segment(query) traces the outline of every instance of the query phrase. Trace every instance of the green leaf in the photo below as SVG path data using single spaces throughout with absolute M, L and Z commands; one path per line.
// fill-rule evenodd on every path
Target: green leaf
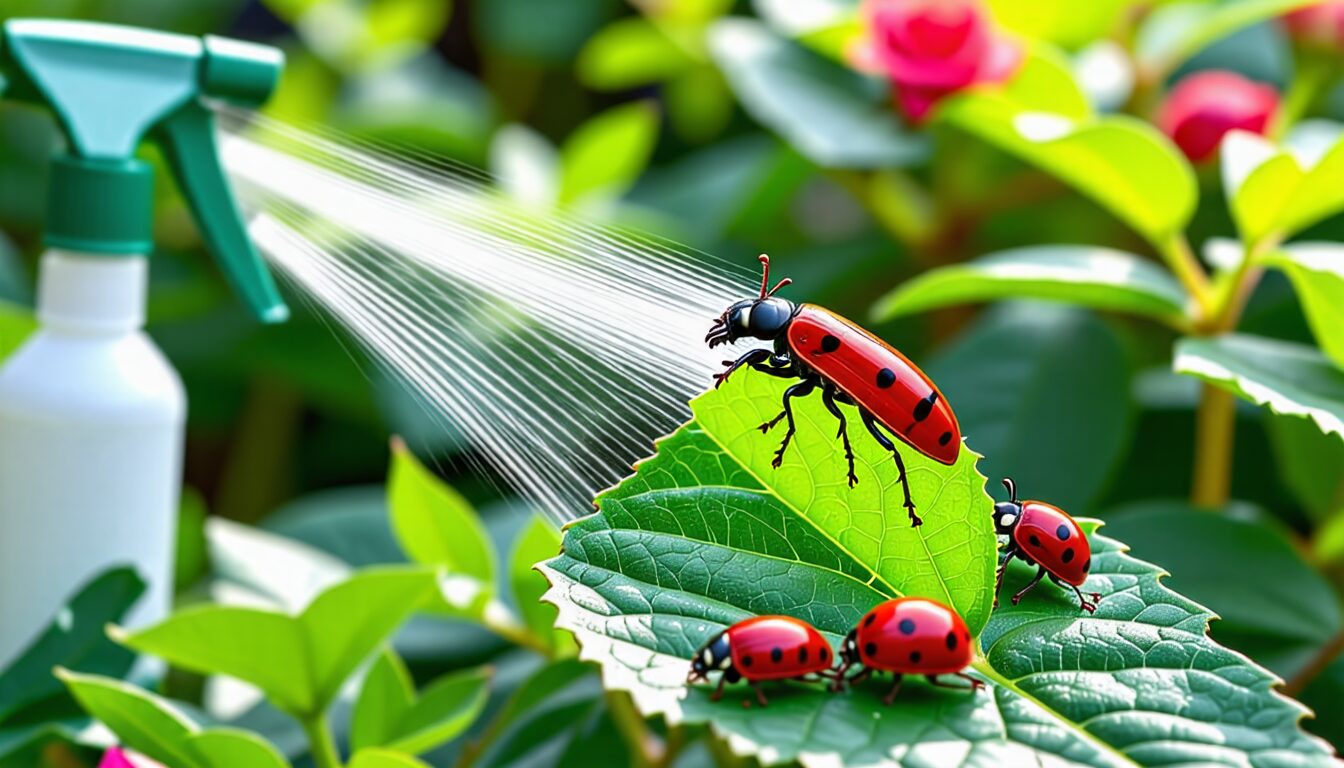
M 488 768 L 506 768 L 514 766 L 549 766 L 559 764 L 563 755 L 577 744 L 593 757 L 593 742 L 582 738 L 582 725 L 605 710 L 601 686 L 591 666 L 570 657 L 542 667 L 526 679 L 511 696 L 474 746 L 480 758 L 472 764 Z M 587 764 L 601 764 L 590 759 Z
M 121 743 L 154 760 L 175 768 L 287 768 L 289 764 L 269 743 L 249 732 L 231 729 L 202 729 L 166 702 L 141 689 L 124 682 L 94 675 L 83 675 L 59 669 L 57 674 L 84 708 L 116 734 Z
M 987 4 L 999 25 L 1019 35 L 1036 40 L 1045 40 L 1070 48 L 1076 48 L 1104 37 L 1116 28 L 1130 4 L 1125 0 L 1098 0 L 1086 3 L 1079 3 L 1072 0 L 1036 0 L 1030 3 L 1023 3 L 1016 0 L 990 0 Z
M 0 360 L 5 360 L 24 343 L 27 339 L 37 328 L 37 321 L 33 313 L 30 309 L 6 302 L 0 301 Z
M 1153 125 L 1125 116 L 1080 119 L 1026 107 L 1001 92 L 974 90 L 948 100 L 937 111 L 940 118 L 1054 176 L 1095 201 L 1153 243 L 1162 243 L 1184 228 L 1193 214 L 1198 196 L 1194 172 L 1179 151 Z
M 136 650 L 157 655 L 180 667 L 205 674 L 224 674 L 260 687 L 277 708 L 299 717 L 325 711 L 350 673 L 426 600 L 434 583 L 433 573 L 420 569 L 387 567 L 366 569 L 318 595 L 298 617 L 257 609 L 215 605 L 184 610 L 155 626 L 119 637 L 120 641 Z
M 1327 521 L 1344 508 L 1344 442 L 1321 432 L 1305 419 L 1293 417 L 1273 416 L 1266 425 L 1275 457 L 1279 476 L 1311 518 L 1318 523 Z M 1324 532 L 1319 532 L 1316 543 L 1319 547 Z M 1339 533 L 1344 534 L 1344 526 Z
M 144 593 L 145 584 L 132 568 L 116 568 L 104 572 L 86 584 L 64 605 L 46 628 L 0 676 L 0 723 L 26 709 L 49 706 L 52 699 L 62 695 L 65 689 L 50 671 L 57 666 L 117 677 L 124 675 L 131 667 L 135 656 L 108 640 L 104 630 L 106 625 L 121 618 Z
M 384 746 L 394 739 L 400 723 L 414 703 L 415 693 L 411 675 L 398 655 L 391 648 L 384 648 L 369 667 L 353 710 L 350 740 L 351 749 L 357 752 L 368 747 Z
M 988 690 L 977 694 L 936 690 L 912 679 L 891 707 L 881 705 L 882 682 L 837 695 L 809 685 L 775 686 L 768 710 L 739 707 L 735 691 L 716 704 L 703 685 L 685 693 L 684 680 L 691 652 L 730 621 L 751 614 L 718 601 L 707 604 L 688 591 L 668 592 L 680 575 L 699 572 L 726 578 L 732 566 L 713 570 L 713 545 L 684 540 L 682 546 L 651 551 L 658 587 L 631 573 L 610 570 L 609 552 L 617 532 L 597 523 L 613 513 L 605 510 L 569 529 L 565 554 L 546 565 L 563 626 L 577 632 L 585 657 L 602 665 L 606 686 L 630 690 L 646 714 L 663 714 L 671 723 L 708 723 L 740 753 L 755 754 L 767 766 L 797 760 L 805 766 L 942 764 L 1130 766 L 1168 764 L 1336 766 L 1326 745 L 1299 730 L 1305 709 L 1273 692 L 1274 676 L 1206 636 L 1210 612 L 1161 585 L 1162 570 L 1127 556 L 1121 544 L 1095 534 L 1096 521 L 1082 521 L 1092 543 L 1093 567 L 1086 589 L 1104 593 L 1096 615 L 1080 614 L 1074 597 L 1050 586 L 1039 588 L 1016 606 L 1002 605 L 984 629 L 972 674 L 988 683 Z M 703 445 L 690 464 L 660 468 L 658 474 L 688 490 L 711 492 L 719 483 L 697 488 L 696 468 L 731 468 L 728 457 L 707 453 Z M 841 627 L 856 621 L 869 606 L 827 602 Z M 1004 590 L 1018 590 L 1035 570 L 1017 561 L 1010 569 Z M 813 605 L 785 611 L 816 621 Z M 662 442 L 664 452 L 685 436 L 685 430 Z M 683 515 L 681 523 L 703 525 L 697 515 Z M 810 589 L 810 579 L 792 582 Z
M 646 167 L 654 149 L 658 135 L 659 111 L 653 102 L 641 101 L 616 107 L 591 118 L 568 137 L 561 150 L 560 202 L 567 205 L 587 196 L 619 197 L 631 187 Z
M 781 35 L 798 40 L 824 55 L 842 62 L 846 61 L 850 47 L 864 35 L 864 22 L 858 10 L 858 4 L 852 0 L 752 0 L 756 13 Z
M 975 302 L 1014 299 L 1041 299 L 1147 316 L 1179 328 L 1188 324 L 1185 315 L 1186 293 L 1166 269 L 1133 254 L 1100 247 L 1059 245 L 1022 248 L 989 255 L 964 264 L 933 269 L 903 284 L 879 300 L 873 311 L 874 319 L 883 320 L 949 306 Z
M 1298 128 L 1296 147 L 1291 136 L 1286 147 L 1278 147 L 1255 135 L 1240 131 L 1230 134 L 1223 144 L 1223 171 L 1234 217 L 1243 242 L 1254 246 L 1269 238 L 1282 240 L 1344 209 L 1344 192 L 1336 181 L 1344 172 L 1344 130 L 1338 126 L 1326 127 L 1319 121 L 1311 121 Z
M 464 498 L 421 465 L 400 440 L 393 443 L 392 464 L 388 481 L 389 508 L 394 531 L 408 557 L 414 562 L 444 568 L 451 575 L 464 577 L 478 583 L 482 598 L 495 590 L 495 565 L 493 549 L 476 512 Z M 475 600 L 473 595 L 463 606 Z
M 880 84 L 775 35 L 759 23 L 739 18 L 719 20 L 710 31 L 710 50 L 748 114 L 779 135 L 810 160 L 824 168 L 883 168 L 916 164 L 927 158 L 928 145 L 924 137 L 905 132 L 890 105 L 889 91 Z
M 567 634 L 557 634 L 554 630 L 555 611 L 552 606 L 542 603 L 541 599 L 547 588 L 546 580 L 534 569 L 537 563 L 555 556 L 560 548 L 560 536 L 546 520 L 538 516 L 534 517 L 518 538 L 510 560 L 510 578 L 515 602 L 527 629 L 554 650 L 559 642 L 562 648 Z
M 356 703 L 352 720 L 351 747 L 357 751 L 372 747 L 383 747 L 413 754 L 422 754 L 451 740 L 466 730 L 482 712 L 487 700 L 488 669 L 470 670 L 444 676 L 429 685 L 418 699 L 411 678 L 402 661 L 392 649 L 384 649 L 371 665 Z
M 634 17 L 615 21 L 602 29 L 587 42 L 576 63 L 578 77 L 586 85 L 593 88 L 609 90 L 622 90 L 664 81 L 684 72 L 696 65 L 696 60 L 681 46 L 650 20 L 642 17 Z
M 1288 275 L 1301 301 L 1304 312 L 1320 347 L 1337 365 L 1344 367 L 1344 246 L 1336 243 L 1296 243 L 1282 248 L 1265 259 L 1267 263 L 1280 269 Z
M 427 764 L 410 755 L 392 750 L 378 749 L 366 749 L 358 751 L 350 763 L 348 768 L 430 768 Z
M 995 479 L 1012 475 L 1021 490 L 1032 497 L 1046 499 L 1078 514 L 1091 508 L 1126 455 L 1133 413 L 1126 353 L 1115 333 L 1092 313 L 1071 308 L 1036 304 L 1004 304 L 993 308 L 925 368 L 955 408 L 963 433 L 986 453 L 981 470 Z M 1069 435 L 1067 440 L 1043 440 L 1042 435 Z
M 1310 4 L 1313 0 L 1192 0 L 1184 2 L 1173 2 L 1156 9 L 1146 18 L 1137 35 L 1136 52 L 1139 63 L 1148 79 L 1159 82 L 1190 58 L 1211 44 L 1241 29 L 1284 14 L 1296 8 Z
M 1178 341 L 1173 366 L 1177 372 L 1198 377 L 1279 414 L 1308 418 L 1322 432 L 1344 438 L 1344 373 L 1316 349 L 1303 345 L 1242 334 L 1230 334 L 1212 338 L 1184 338 Z
M 1136 556 L 1166 564 L 1172 573 L 1167 585 L 1216 612 L 1220 620 L 1213 625 L 1214 637 L 1248 655 L 1285 678 L 1291 678 L 1320 646 L 1341 629 L 1341 612 L 1330 583 L 1303 560 L 1302 554 L 1278 525 L 1246 515 L 1231 515 L 1192 508 L 1183 501 L 1147 501 L 1110 511 L 1106 531 L 1126 540 Z

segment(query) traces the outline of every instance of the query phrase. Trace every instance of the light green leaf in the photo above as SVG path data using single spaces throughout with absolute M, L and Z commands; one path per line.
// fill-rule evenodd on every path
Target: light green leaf
M 1074 598 L 1051 586 L 1040 587 L 1017 606 L 1002 605 L 982 632 L 972 674 L 988 683 L 988 690 L 976 694 L 937 690 L 912 679 L 891 707 L 881 706 L 880 696 L 890 683 L 871 683 L 839 696 L 810 685 L 776 685 L 767 711 L 737 705 L 744 692 L 730 691 L 723 702 L 711 702 L 705 686 L 684 693 L 687 660 L 698 646 L 731 621 L 754 613 L 704 598 L 682 575 L 699 572 L 721 580 L 737 573 L 732 564 L 713 564 L 715 545 L 680 539 L 681 546 L 652 551 L 654 563 L 642 569 L 661 578 L 657 588 L 629 567 L 613 571 L 608 553 L 616 536 L 632 532 L 606 509 L 569 529 L 565 554 L 545 566 L 554 586 L 550 597 L 561 607 L 561 623 L 580 637 L 584 657 L 602 665 L 606 686 L 631 690 L 646 714 L 660 713 L 674 723 L 708 723 L 740 753 L 755 755 L 763 764 L 898 766 L 915 764 L 1128 766 L 1160 764 L 1334 766 L 1329 747 L 1299 730 L 1304 708 L 1274 693 L 1275 677 L 1205 635 L 1211 612 L 1161 586 L 1162 570 L 1127 556 L 1121 544 L 1095 534 L 1096 521 L 1082 521 L 1092 543 L 1093 567 L 1086 588 L 1104 594 L 1096 615 L 1080 614 Z M 655 476 L 686 491 L 713 492 L 732 460 L 701 447 L 692 462 L 669 468 L 660 453 L 640 473 L 659 463 Z M 1035 570 L 1015 562 L 1003 589 L 1017 591 Z M 841 627 L 856 621 L 868 605 L 833 605 Z M 697 514 L 679 516 L 682 525 L 700 525 L 710 506 L 702 504 Z M 787 612 L 816 622 L 815 606 L 794 606 Z M 688 437 L 685 429 L 662 443 L 663 452 Z M 679 520 L 669 508 L 665 529 Z M 646 539 L 653 542 L 652 525 L 645 524 Z M 820 590 L 817 602 L 834 599 Z
M 581 52 L 576 63 L 578 77 L 585 84 L 595 89 L 622 90 L 664 81 L 682 73 L 696 65 L 696 60 L 681 46 L 650 20 L 641 16 L 618 20 L 605 27 L 590 39 Z
M 983 89 L 982 93 L 1009 103 L 1018 110 L 1049 113 L 1075 120 L 1084 120 L 1093 117 L 1093 110 L 1089 98 L 1074 75 L 1072 65 L 1065 55 L 1051 46 L 1038 43 L 1028 47 L 1025 58 L 1020 68 L 1009 81 L 1002 85 Z
M 547 588 L 546 580 L 534 570 L 537 563 L 555 556 L 560 548 L 560 536 L 546 520 L 540 517 L 534 517 L 519 536 L 511 557 L 510 568 L 510 579 L 516 604 L 526 627 L 532 634 L 554 649 L 557 643 L 566 648 L 567 634 L 558 634 L 553 630 L 555 611 L 552 606 L 542 603 L 541 599 Z
M 1337 514 L 1344 509 L 1344 441 L 1320 432 L 1310 421 L 1295 417 L 1273 416 L 1266 425 L 1273 449 L 1279 476 L 1311 518 L 1319 525 L 1337 517 L 1344 524 L 1344 515 Z M 1320 545 L 1324 532 L 1319 531 L 1315 544 Z M 1344 526 L 1338 532 L 1344 537 Z
M 1186 326 L 1185 308 L 1187 297 L 1182 287 L 1166 270 L 1151 261 L 1129 253 L 1099 247 L 1059 245 L 1022 248 L 989 255 L 964 264 L 938 268 L 910 280 L 879 300 L 872 313 L 875 319 L 882 320 L 965 303 L 1013 299 L 1039 299 L 1143 315 L 1179 328 Z
M 358 751 L 349 765 L 349 768 L 430 768 L 427 764 L 410 755 L 392 750 L 378 749 L 366 749 Z
M 1243 132 L 1231 133 L 1223 144 L 1225 186 L 1228 190 L 1233 215 L 1243 242 L 1254 245 L 1270 238 L 1282 240 L 1344 209 L 1344 192 L 1336 181 L 1344 172 L 1344 132 L 1335 125 L 1324 138 L 1321 123 L 1315 120 L 1315 125 L 1303 124 L 1296 136 L 1311 136 L 1294 145 L 1292 136 L 1284 147 L 1277 147 L 1256 136 Z
M 485 590 L 494 592 L 495 566 L 493 549 L 476 512 L 462 496 L 426 469 L 400 441 L 395 441 L 388 482 L 389 508 L 394 531 L 408 557 L 414 562 L 443 568 L 453 575 L 460 575 L 476 580 Z
M 659 111 L 652 102 L 642 101 L 616 107 L 591 118 L 568 137 L 561 150 L 560 202 L 567 205 L 587 196 L 617 198 L 633 185 L 648 164 L 658 137 Z
M 1190 0 L 1168 3 L 1150 13 L 1138 31 L 1136 43 L 1137 57 L 1146 77 L 1159 82 L 1190 58 L 1211 44 L 1239 30 L 1309 4 L 1315 0 Z
M 277 708 L 300 717 L 325 710 L 351 672 L 381 644 L 412 613 L 423 604 L 432 591 L 434 576 L 430 571 L 400 567 L 369 568 L 318 595 L 298 617 L 269 611 L 216 605 L 184 610 L 155 626 L 132 633 L 118 632 L 118 640 L 137 650 L 161 656 L 173 664 L 199 673 L 228 675 L 260 687 Z
M 399 656 L 391 648 L 384 648 L 369 667 L 353 710 L 350 740 L 351 749 L 356 752 L 367 747 L 384 746 L 394 739 L 400 723 L 414 703 L 415 693 L 411 676 Z
M 1344 438 L 1344 373 L 1316 349 L 1303 345 L 1242 334 L 1230 334 L 1213 338 L 1183 338 L 1177 344 L 1173 366 L 1177 372 L 1198 377 L 1279 414 L 1308 418 L 1322 432 Z
M 776 36 L 758 22 L 737 18 L 718 21 L 710 31 L 710 50 L 746 111 L 815 163 L 826 168 L 884 168 L 916 164 L 927 157 L 929 147 L 924 137 L 904 131 L 890 104 L 889 88 Z
M 1104 37 L 1116 27 L 1129 7 L 1128 0 L 1097 0 L 1081 4 L 1073 0 L 1036 0 L 1027 4 L 1016 0 L 990 0 L 987 4 L 998 24 L 1004 28 L 1027 38 L 1048 41 L 1069 48 L 1076 48 Z
M 843 62 L 847 60 L 850 47 L 864 35 L 864 22 L 859 11 L 859 4 L 853 0 L 754 0 L 753 5 L 758 15 L 779 34 L 797 40 L 829 57 Z
M 1344 246 L 1336 243 L 1296 243 L 1285 247 L 1267 257 L 1267 263 L 1284 271 L 1291 279 L 1318 344 L 1325 353 L 1339 366 L 1344 367 Z
M 84 708 L 116 734 L 121 743 L 150 758 L 173 768 L 285 768 L 289 765 L 274 747 L 253 733 L 231 729 L 203 730 L 168 703 L 141 689 L 124 682 L 94 675 L 84 675 L 59 669 L 57 674 Z
M 56 666 L 117 677 L 124 675 L 131 667 L 135 656 L 107 639 L 104 630 L 108 623 L 120 619 L 143 594 L 145 583 L 131 567 L 109 569 L 85 584 L 58 612 L 43 632 L 0 675 L 0 722 L 27 709 L 41 707 L 52 716 L 51 699 L 63 694 L 64 688 L 50 672 Z
M 37 320 L 30 309 L 9 303 L 0 301 L 0 360 L 7 359 L 14 351 L 18 349 L 37 328 Z
M 986 451 L 980 470 L 996 479 L 1011 475 L 1024 494 L 1046 499 L 1078 514 L 1091 509 L 1127 454 L 1134 410 L 1131 399 L 1129 366 L 1123 344 L 1111 328 L 1090 312 L 1067 307 L 1014 302 L 993 307 L 924 368 L 942 387 L 944 394 L 955 407 L 963 433 Z M 1045 434 L 1070 435 L 1068 440 L 1041 440 Z
M 1184 228 L 1193 214 L 1198 197 L 1194 172 L 1173 144 L 1152 125 L 1123 115 L 1081 120 L 1025 108 L 1004 95 L 990 91 L 972 91 L 945 101 L 937 114 L 955 126 L 1055 176 L 1097 202 L 1151 242 L 1162 243 Z

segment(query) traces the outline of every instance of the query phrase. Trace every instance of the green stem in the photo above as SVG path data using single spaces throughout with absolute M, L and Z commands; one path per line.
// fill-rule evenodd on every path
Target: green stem
M 1212 384 L 1203 384 L 1196 414 L 1195 451 L 1191 500 L 1193 506 L 1210 509 L 1221 509 L 1230 497 L 1230 484 L 1235 432 L 1235 398 L 1233 394 Z
M 665 747 L 661 740 L 647 728 L 645 720 L 636 708 L 631 697 L 627 692 L 616 690 L 607 690 L 606 695 L 607 708 L 614 724 L 629 748 L 633 768 L 656 768 L 660 763 L 665 752 Z
M 1297 699 L 1309 684 L 1332 664 L 1344 651 L 1344 630 L 1334 636 L 1308 661 L 1306 665 L 1285 684 L 1282 692 Z
M 343 768 L 330 726 L 324 712 L 315 716 L 302 719 L 301 723 L 310 745 L 310 752 L 315 768 Z
M 1324 54 L 1317 52 L 1299 52 L 1296 70 L 1268 132 L 1269 138 L 1279 142 L 1292 127 L 1308 113 L 1336 78 L 1338 68 L 1333 60 L 1334 54 Z
M 1159 244 L 1158 250 L 1164 260 L 1194 300 L 1198 311 L 1197 317 L 1201 320 L 1213 317 L 1216 311 L 1213 293 L 1207 273 L 1194 255 L 1189 242 L 1183 234 L 1178 234 Z

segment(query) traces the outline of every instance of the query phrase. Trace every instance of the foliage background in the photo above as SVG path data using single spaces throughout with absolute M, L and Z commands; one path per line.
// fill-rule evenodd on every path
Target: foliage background
M 1147 252 L 1141 239 L 1101 208 L 967 134 L 939 132 L 937 155 L 1014 178 L 1014 195 L 968 202 L 927 248 L 901 242 L 910 210 L 858 185 L 852 172 L 823 169 L 747 115 L 709 53 L 705 25 L 723 13 L 751 13 L 753 4 L 726 0 L 479 0 L 265 0 L 9 0 L 2 13 L 93 19 L 270 41 L 285 48 L 290 65 L 269 113 L 302 124 L 321 124 L 499 172 L 558 153 L 562 175 L 553 200 L 729 257 L 769 252 L 798 285 L 794 294 L 860 319 L 893 287 L 935 266 L 1024 245 L 1082 243 Z M 1027 494 L 1106 521 L 1108 533 L 1172 572 L 1169 585 L 1220 614 L 1212 635 L 1284 677 L 1319 715 L 1306 726 L 1344 748 L 1344 445 L 1304 422 L 1238 403 L 1230 502 L 1223 510 L 1197 511 L 1189 505 L 1197 383 L 1169 373 L 1173 332 L 1127 316 L 1031 302 L 935 310 L 870 326 L 927 368 L 955 404 L 991 478 L 1012 473 Z M 390 382 L 366 378 L 340 339 L 303 309 L 284 327 L 255 327 L 208 263 L 184 207 L 165 183 L 160 190 L 149 329 L 184 376 L 191 400 L 179 581 L 184 602 L 201 600 L 220 567 L 218 542 L 205 541 L 204 516 L 260 526 L 355 565 L 402 561 L 384 505 L 390 434 L 400 434 L 478 508 L 499 552 L 508 553 L 531 516 L 470 472 L 452 435 L 436 433 Z M 13 306 L 5 342 L 21 337 L 32 289 L 52 125 L 39 113 L 0 104 L 0 295 Z M 472 626 L 439 622 L 405 632 L 398 645 L 418 679 L 487 662 L 495 666 L 492 709 L 540 663 L 537 655 Z M 1227 36 L 1182 65 L 1182 71 L 1222 66 L 1283 87 L 1292 77 L 1292 58 L 1279 26 L 1262 22 Z M 1290 281 L 1270 271 L 1250 300 L 1240 330 L 1276 339 L 1314 343 Z M 621 716 L 604 712 L 593 677 L 576 674 L 554 718 L 616 728 Z M 1205 174 L 1191 234 L 1196 242 L 1234 231 L 1215 175 Z M 629 126 L 617 152 L 587 153 L 569 138 L 600 114 Z M 1301 240 L 1344 241 L 1344 217 L 1334 216 L 1298 236 Z M 597 200 L 568 189 L 587 175 L 612 181 Z M 1344 121 L 1344 88 L 1322 99 L 1319 115 Z M 500 765 L 547 759 L 521 747 L 492 756 Z M 285 745 L 284 724 L 250 725 Z M 950 174 L 948 183 L 975 186 L 977 179 Z M 188 700 L 197 681 L 186 679 L 177 693 Z M 1070 45 L 1065 26 L 1044 33 Z

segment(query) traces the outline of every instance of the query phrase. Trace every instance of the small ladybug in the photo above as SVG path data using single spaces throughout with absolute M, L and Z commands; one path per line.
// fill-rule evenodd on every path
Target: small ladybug
M 961 447 L 961 436 L 955 414 L 931 379 L 906 357 L 858 325 L 826 309 L 808 304 L 797 305 L 772 294 L 792 282 L 786 278 L 769 290 L 769 256 L 759 256 L 764 271 L 759 296 L 734 302 L 712 326 L 705 338 L 710 348 L 749 337 L 773 342 L 773 349 L 753 349 L 734 361 L 724 360 L 725 370 L 715 376 L 716 388 L 743 365 L 774 377 L 802 380 L 784 390 L 782 412 L 758 427 L 764 434 L 786 419 L 788 428 L 771 464 L 778 469 L 796 428 L 790 400 L 820 390 L 824 405 L 839 422 L 838 436 L 845 450 L 850 488 L 857 483 L 845 416 L 839 405 L 855 405 L 866 429 L 883 448 L 891 453 L 898 469 L 908 515 L 913 527 L 922 523 L 915 510 L 902 457 L 892 440 L 877 427 L 885 428 L 916 451 L 945 465 L 954 465 Z
M 961 671 L 972 662 L 973 650 L 970 632 L 960 616 L 950 608 L 933 600 L 917 597 L 903 597 L 886 601 L 874 607 L 846 637 L 840 650 L 842 662 L 832 690 L 838 690 L 843 684 L 863 682 L 877 669 L 894 672 L 894 685 L 882 701 L 889 706 L 899 692 L 905 674 L 923 674 L 934 685 L 965 690 L 962 686 L 939 681 L 938 675 L 951 674 L 969 681 L 972 692 L 985 685 Z M 864 670 L 850 679 L 844 676 L 852 666 L 862 666 Z
M 707 681 L 709 672 L 720 671 L 722 675 L 710 700 L 717 701 L 722 697 L 725 684 L 744 679 L 750 683 L 761 706 L 769 704 L 759 685 L 761 681 L 806 678 L 809 674 L 829 679 L 835 675 L 832 669 L 833 656 L 830 645 L 813 626 L 790 616 L 768 615 L 755 617 L 738 622 L 713 637 L 693 657 L 687 679 L 688 684 Z
M 1076 593 L 1082 609 L 1090 613 L 1095 611 L 1101 597 L 1100 593 L 1089 593 L 1093 599 L 1089 602 L 1079 588 L 1086 581 L 1091 565 L 1090 543 L 1072 517 L 1061 509 L 1045 502 L 1029 500 L 1018 502 L 1015 483 L 1009 477 L 1001 481 L 1010 494 L 1010 501 L 996 503 L 994 509 L 996 533 L 1009 536 L 1009 543 L 1001 554 L 995 589 L 995 608 L 1007 566 L 1014 556 L 1031 565 L 1039 564 L 1039 569 L 1032 581 L 1010 599 L 1014 606 L 1047 575 L 1059 586 L 1070 588 Z

